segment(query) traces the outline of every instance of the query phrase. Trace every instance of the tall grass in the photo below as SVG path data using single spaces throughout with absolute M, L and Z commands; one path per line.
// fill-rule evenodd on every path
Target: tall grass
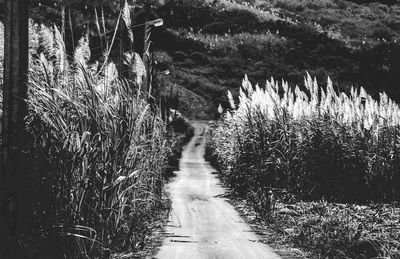
M 286 40 L 285 38 L 278 35 L 270 32 L 260 33 L 251 33 L 245 32 L 234 34 L 226 34 L 222 35 L 216 34 L 210 34 L 198 33 L 181 29 L 178 33 L 184 34 L 185 38 L 197 41 L 202 43 L 208 48 L 215 52 L 215 54 L 224 55 L 237 52 L 247 55 L 252 54 L 255 56 L 261 56 L 267 52 L 278 52 L 282 45 L 284 45 Z
M 112 252 L 128 248 L 135 252 L 143 245 L 156 210 L 162 207 L 163 172 L 165 168 L 170 142 L 167 137 L 164 123 L 144 99 L 138 86 L 132 81 L 120 78 L 114 64 L 108 61 L 101 70 L 98 62 L 92 63 L 87 35 L 81 39 L 71 58 L 67 55 L 62 37 L 58 29 L 30 23 L 29 98 L 29 113 L 26 120 L 27 144 L 21 159 L 27 177 L 23 187 L 29 191 L 31 211 L 29 218 L 31 229 L 19 243 L 27 255 L 37 258 L 106 258 Z M 144 71 L 137 71 L 132 67 L 133 73 L 139 74 Z
M 293 90 L 284 81 L 280 84 L 271 79 L 264 88 L 252 86 L 248 79 L 244 78 L 237 108 L 231 95 L 231 111 L 226 112 L 222 121 L 217 124 L 212 140 L 212 147 L 215 152 L 214 158 L 222 169 L 222 175 L 226 182 L 243 196 L 256 194 L 266 196 L 269 190 L 278 189 L 298 195 L 306 199 L 318 199 L 323 198 L 333 201 L 367 202 L 372 201 L 395 201 L 400 199 L 400 175 L 398 171 L 400 164 L 400 144 L 399 140 L 400 108 L 384 93 L 380 94 L 380 100 L 374 100 L 362 87 L 360 90 L 352 89 L 349 95 L 335 91 L 329 78 L 325 88 L 320 87 L 309 75 L 305 79 L 305 92 L 298 87 Z
M 275 235 L 286 242 L 302 247 L 312 252 L 315 257 L 334 258 L 376 257 L 399 258 L 399 232 L 394 223 L 398 220 L 396 202 L 400 201 L 400 175 L 398 169 L 400 165 L 400 145 L 399 138 L 400 108 L 382 92 L 378 101 L 374 100 L 362 87 L 360 90 L 352 89 L 349 95 L 335 91 L 329 78 L 326 87 L 319 87 L 316 80 L 307 75 L 303 92 L 299 87 L 291 89 L 286 82 L 278 83 L 272 79 L 262 88 L 258 86 L 253 87 L 246 77 L 243 81 L 238 104 L 229 92 L 230 108 L 216 124 L 210 137 L 210 146 L 207 151 L 209 158 L 219 167 L 221 176 L 227 185 L 252 208 L 258 217 L 268 222 L 276 231 Z M 379 204 L 379 202 L 395 202 L 390 204 Z

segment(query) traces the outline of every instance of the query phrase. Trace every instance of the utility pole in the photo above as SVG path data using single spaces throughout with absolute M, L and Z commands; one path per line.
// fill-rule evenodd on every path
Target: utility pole
M 72 21 L 71 10 L 71 5 L 69 5 L 68 8 L 68 14 L 69 24 L 71 36 L 72 46 L 72 50 L 75 50 L 74 32 L 73 27 Z
M 120 73 L 123 74 L 123 64 L 122 60 L 123 60 L 124 47 L 123 40 L 124 39 L 123 34 L 123 23 L 124 22 L 120 21 L 119 28 L 120 35 L 119 44 L 119 61 Z M 125 0 L 120 0 L 120 10 L 122 11 L 125 5 Z
M 145 4 L 144 5 L 145 16 L 144 25 L 144 31 L 143 58 L 143 62 L 145 66 L 146 70 L 146 72 L 145 76 L 146 76 L 145 80 L 143 80 L 143 92 L 146 99 L 149 94 L 148 92 L 149 90 L 149 84 L 148 80 L 150 75 L 148 74 L 150 73 L 149 64 L 148 52 L 149 44 L 150 32 L 149 34 L 150 26 L 148 25 L 148 21 L 150 13 L 150 8 L 151 8 L 149 0 L 146 0 Z
M 28 66 L 28 18 L 29 0 L 5 0 L 5 12 L 4 67 L 2 137 L 2 161 L 0 177 L 1 188 L 0 205 L 0 241 L 6 241 L 21 236 L 25 231 L 28 223 L 26 219 L 26 201 L 22 187 L 21 180 L 25 177 L 29 177 L 21 172 L 21 151 L 24 144 L 24 130 L 25 126 L 24 119 L 27 113 L 27 105 L 26 101 L 27 96 Z M 19 258 L 12 249 L 6 249 L 6 258 Z M 0 247 L 0 253 L 4 251 Z
M 61 23 L 62 21 L 61 28 L 61 34 L 64 41 L 65 43 L 65 25 L 66 27 L 65 22 L 65 0 L 61 0 Z

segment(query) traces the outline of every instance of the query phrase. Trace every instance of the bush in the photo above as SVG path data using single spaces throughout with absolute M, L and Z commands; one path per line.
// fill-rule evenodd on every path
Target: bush
M 274 82 L 268 82 L 265 91 L 259 88 L 253 89 L 248 81 L 244 80 L 244 87 L 241 92 L 238 110 L 226 116 L 216 130 L 213 144 L 222 169 L 222 175 L 228 184 L 242 195 L 270 188 L 285 189 L 306 199 L 318 199 L 323 198 L 333 201 L 362 202 L 371 201 L 392 201 L 400 199 L 400 177 L 395 168 L 400 165 L 400 144 L 398 140 L 400 133 L 400 119 L 398 115 L 400 108 L 383 93 L 379 102 L 375 101 L 362 90 L 360 94 L 352 88 L 350 97 L 342 93 L 336 94 L 330 82 L 326 91 L 318 90 L 316 82 L 307 77 L 306 84 L 307 93 L 301 92 L 298 87 L 293 93 L 285 83 L 281 88 Z M 320 91 L 322 97 L 318 97 Z
M 200 64 L 207 64 L 209 61 L 208 56 L 200 52 L 194 52 L 189 55 L 189 58 L 196 62 Z
M 29 110 L 26 120 L 27 142 L 19 161 L 26 174 L 26 188 L 30 210 L 26 216 L 31 224 L 29 233 L 24 233 L 18 242 L 27 258 L 95 258 L 106 257 L 110 252 L 122 249 L 138 250 L 150 231 L 150 225 L 160 208 L 163 183 L 162 173 L 165 167 L 169 141 L 165 137 L 165 126 L 162 120 L 152 111 L 135 86 L 119 79 L 115 64 L 107 62 L 101 70 L 96 64 L 89 63 L 90 51 L 87 38 L 80 39 L 72 60 L 68 60 L 61 34 L 56 27 L 50 28 L 45 26 L 30 25 Z M 133 67 L 134 73 L 140 75 L 144 71 L 139 67 Z
M 238 46 L 238 50 L 240 54 L 244 59 L 251 58 L 256 58 L 263 54 L 262 52 L 263 52 L 259 47 L 247 42 L 243 42 L 243 44 L 241 44 Z
M 318 257 L 328 258 L 383 257 L 398 258 L 400 246 L 398 242 L 399 230 L 392 227 L 398 222 L 398 209 L 395 204 L 360 206 L 359 203 L 382 202 L 397 202 L 400 198 L 400 175 L 398 171 L 400 164 L 400 107 L 384 94 L 380 94 L 380 98 L 377 102 L 361 88 L 360 90 L 351 89 L 350 95 L 335 92 L 329 79 L 327 88 L 319 88 L 315 79 L 308 76 L 305 80 L 306 93 L 297 87 L 293 90 L 284 82 L 280 86 L 272 78 L 263 89 L 257 86 L 254 89 L 246 77 L 243 83 L 237 106 L 231 94 L 228 97 L 231 109 L 224 114 L 222 120 L 215 124 L 209 137 L 209 146 L 206 151 L 207 159 L 219 168 L 221 179 L 232 189 L 234 194 L 246 200 L 257 215 L 277 229 L 284 240 L 288 239 L 312 252 Z M 356 204 L 337 204 L 336 202 L 351 202 Z
M 209 24 L 208 24 L 203 27 L 202 30 L 204 33 L 213 34 L 222 34 L 227 32 L 228 31 L 227 24 L 224 22 L 214 22 Z
M 384 39 L 389 41 L 390 40 L 395 36 L 394 32 L 390 29 L 386 27 L 382 26 L 383 27 L 377 26 L 379 28 L 374 29 L 373 34 L 372 32 L 372 37 L 380 39 Z
M 279 0 L 275 3 L 275 7 L 285 9 L 294 12 L 301 12 L 305 10 L 305 6 L 300 3 L 299 3 L 296 1 L 289 1 Z
M 183 61 L 188 58 L 188 55 L 184 52 L 180 51 L 176 51 L 173 53 L 173 57 L 175 61 Z

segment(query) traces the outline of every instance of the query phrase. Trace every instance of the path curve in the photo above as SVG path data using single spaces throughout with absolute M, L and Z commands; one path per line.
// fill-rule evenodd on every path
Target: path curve
M 180 170 L 167 188 L 172 202 L 172 212 L 165 232 L 165 238 L 159 251 L 155 258 L 162 259 L 220 259 L 252 258 L 259 259 L 280 258 L 266 245 L 258 242 L 258 238 L 241 218 L 236 210 L 222 197 L 224 190 L 219 184 L 218 178 L 212 173 L 213 169 L 204 159 L 205 145 L 204 131 L 206 127 L 206 123 L 194 122 L 195 135 L 185 148 L 180 163 Z

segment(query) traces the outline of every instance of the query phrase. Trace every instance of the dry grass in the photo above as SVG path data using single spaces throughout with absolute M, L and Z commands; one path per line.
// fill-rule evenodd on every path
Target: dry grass
M 213 51 L 219 55 L 225 55 L 233 53 L 242 53 L 240 52 L 244 47 L 244 45 L 249 46 L 253 46 L 254 50 L 253 51 L 260 53 L 268 51 L 273 52 L 278 45 L 284 44 L 286 39 L 278 34 L 270 33 L 272 32 L 258 33 L 259 34 L 245 32 L 234 34 L 233 35 L 229 34 L 220 35 L 218 34 L 210 34 L 198 33 L 180 29 L 182 30 L 177 31 L 186 38 L 197 41 L 202 43 L 209 49 Z
M 258 86 L 254 88 L 245 77 L 237 104 L 230 93 L 228 94 L 231 108 L 215 126 L 211 140 L 211 158 L 221 170 L 222 179 L 241 197 L 246 198 L 261 216 L 267 217 L 273 208 L 273 194 L 286 203 L 299 198 L 303 200 L 317 200 L 324 199 L 330 202 L 343 202 L 367 204 L 372 201 L 379 202 L 399 201 L 400 195 L 400 177 L 398 170 L 400 163 L 400 147 L 399 138 L 400 110 L 399 106 L 382 93 L 379 100 L 375 100 L 361 88 L 360 90 L 352 89 L 350 95 L 335 92 L 329 79 L 326 88 L 320 88 L 315 80 L 308 75 L 305 79 L 305 92 L 296 87 L 293 91 L 284 81 L 280 84 L 272 79 L 262 88 Z M 340 211 L 341 206 L 357 209 L 356 205 L 343 205 L 331 208 L 329 203 L 318 204 L 322 211 L 327 211 L 323 222 L 311 223 L 319 218 L 305 213 L 300 230 L 304 232 L 294 234 L 307 247 L 311 247 L 325 255 L 336 255 L 341 257 L 342 251 L 347 257 L 358 239 L 353 238 L 361 221 L 356 221 L 357 212 L 346 218 L 346 210 Z M 387 228 L 382 229 L 382 239 L 378 242 L 372 241 L 379 255 L 399 256 L 398 243 L 392 242 L 392 238 L 398 237 L 399 231 L 391 227 L 396 219 L 395 214 L 386 214 L 392 208 L 383 206 L 385 211 L 374 210 L 379 217 L 387 216 L 388 218 L 371 220 L 371 225 L 366 226 L 370 240 L 375 240 L 372 228 L 378 224 L 389 224 Z M 339 242 L 343 237 L 353 237 L 344 243 Z M 325 229 L 326 231 L 319 234 L 312 229 Z M 312 220 L 305 224 L 304 219 Z M 314 226 L 306 229 L 307 224 Z M 278 222 L 283 220 L 278 217 Z
M 121 249 L 136 251 L 142 248 L 158 210 L 163 208 L 162 193 L 164 179 L 163 175 L 171 141 L 166 134 L 165 124 L 149 105 L 142 96 L 139 85 L 135 80 L 120 79 L 114 63 L 108 61 L 101 67 L 97 62 L 91 63 L 90 50 L 87 35 L 81 39 L 72 57 L 68 57 L 61 35 L 56 27 L 52 28 L 30 23 L 29 104 L 29 113 L 26 119 L 26 132 L 28 139 L 21 162 L 24 166 L 28 176 L 23 185 L 29 191 L 31 232 L 26 234 L 23 239 L 18 241 L 26 255 L 43 258 L 106 258 L 110 254 Z M 137 65 L 134 61 L 131 70 L 134 75 L 141 75 Z
M 399 242 L 400 234 L 397 224 L 399 217 L 399 207 L 394 205 L 373 204 L 367 205 L 344 204 L 338 203 L 329 203 L 325 201 L 309 202 L 278 202 L 272 214 L 261 216 L 252 202 L 240 200 L 233 201 L 235 206 L 260 237 L 262 242 L 266 243 L 273 247 L 275 251 L 284 257 L 295 258 L 375 258 L 380 256 L 384 258 L 398 258 L 400 246 Z

